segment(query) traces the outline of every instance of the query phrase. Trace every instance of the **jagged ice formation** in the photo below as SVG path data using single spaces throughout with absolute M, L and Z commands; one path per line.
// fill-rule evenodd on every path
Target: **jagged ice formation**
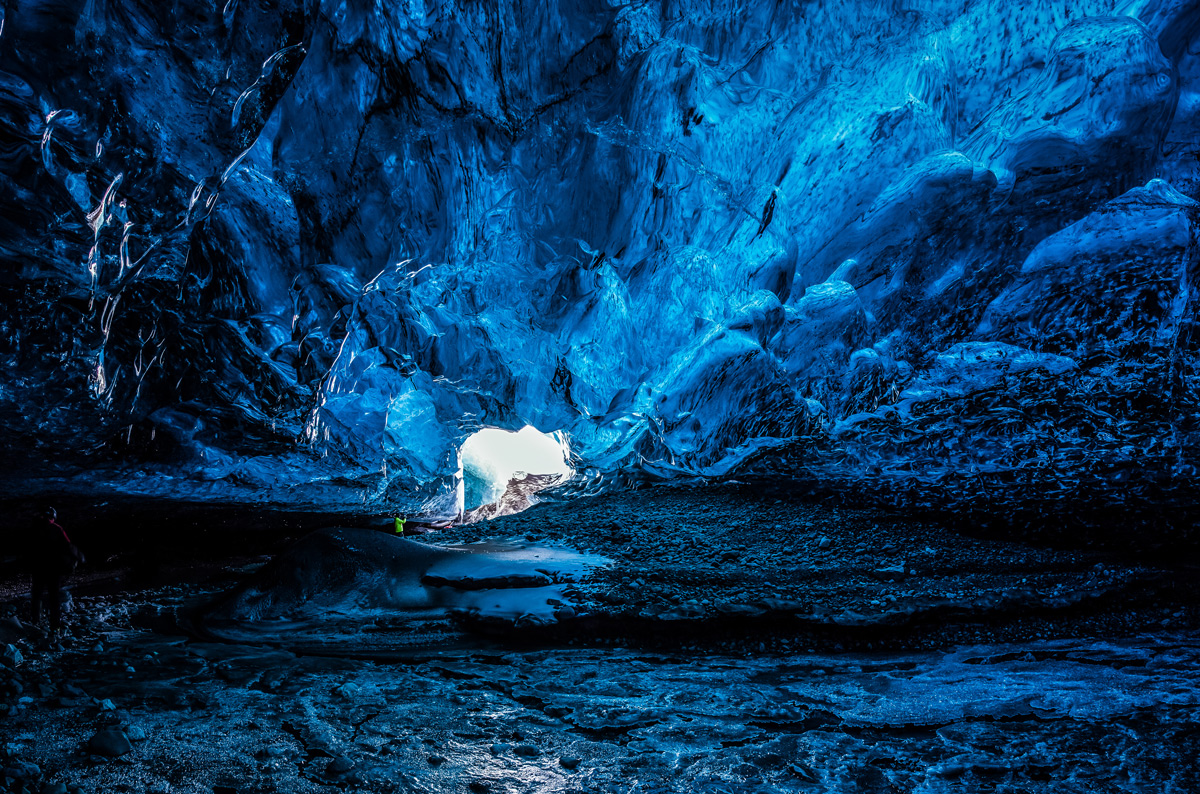
M 1129 472 L 1157 488 L 1193 477 L 1198 392 L 1195 300 L 1200 182 L 1198 4 L 1186 2 L 702 2 L 374 2 L 182 3 L 9 0 L 0 32 L 0 422 L 14 475 L 63 473 L 121 488 L 330 502 L 413 503 L 454 511 L 463 439 L 482 426 L 564 431 L 585 486 L 637 477 L 803 469 L 835 483 L 902 482 L 961 490 L 980 477 L 1034 488 L 1051 499 L 1130 494 Z

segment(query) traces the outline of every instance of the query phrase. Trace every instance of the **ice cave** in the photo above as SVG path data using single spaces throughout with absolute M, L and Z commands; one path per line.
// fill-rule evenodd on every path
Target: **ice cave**
M 227 0 L 5 0 L 0 3 L 0 740 L 0 791 L 16 794 L 297 792 L 906 792 L 1200 792 L 1200 8 L 1200 0 Z

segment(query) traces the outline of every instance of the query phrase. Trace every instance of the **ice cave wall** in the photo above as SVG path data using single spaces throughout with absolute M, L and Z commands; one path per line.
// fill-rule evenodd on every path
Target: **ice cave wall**
M 21 471 L 146 472 L 222 492 L 249 489 L 287 500 L 319 486 L 325 499 L 390 500 L 451 494 L 460 442 L 478 426 L 561 428 L 588 474 L 724 474 L 746 465 L 805 467 L 829 477 L 939 477 L 1000 473 L 1062 492 L 1132 467 L 1159 480 L 1190 478 L 1197 400 L 1194 292 L 1200 163 L 1197 131 L 1200 4 L 1183 2 L 659 2 L 276 2 L 182 3 L 10 0 L 0 30 L 0 372 L 0 426 Z

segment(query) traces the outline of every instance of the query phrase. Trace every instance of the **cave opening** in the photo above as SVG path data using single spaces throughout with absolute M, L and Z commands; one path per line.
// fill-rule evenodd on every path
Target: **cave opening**
M 526 497 L 539 490 L 562 481 L 574 473 L 570 463 L 570 449 L 565 434 L 560 432 L 544 433 L 529 424 L 515 432 L 495 427 L 485 427 L 472 434 L 462 445 L 460 455 L 462 468 L 463 508 L 466 513 L 500 503 L 512 486 Z

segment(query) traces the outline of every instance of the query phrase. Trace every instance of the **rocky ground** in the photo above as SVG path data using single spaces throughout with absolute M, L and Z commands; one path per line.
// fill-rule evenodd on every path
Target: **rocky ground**
M 541 505 L 523 513 L 437 533 L 437 543 L 472 541 L 487 537 L 516 537 L 531 542 L 556 542 L 611 558 L 613 565 L 599 570 L 583 585 L 572 589 L 584 637 L 594 628 L 636 644 L 738 649 L 761 628 L 756 643 L 775 650 L 905 648 L 938 648 L 961 642 L 1034 639 L 1095 634 L 1118 635 L 1144 628 L 1191 628 L 1200 620 L 1195 567 L 1141 563 L 1127 555 L 1058 550 L 973 537 L 938 524 L 916 521 L 897 513 L 821 506 L 745 483 L 722 486 L 662 488 L 562 505 Z M 704 622 L 705 632 L 691 632 L 691 621 Z
M 608 561 L 557 585 L 554 609 L 529 621 L 458 609 L 422 644 L 387 642 L 404 615 L 331 614 L 325 642 L 314 642 L 319 620 L 293 632 L 280 622 L 253 644 L 223 641 L 203 628 L 208 603 L 256 571 L 266 559 L 228 558 L 166 584 L 137 587 L 95 569 L 78 589 L 61 646 L 47 644 L 27 625 L 18 580 L 7 579 L 0 632 L 0 789 L 16 792 L 570 791 L 1185 792 L 1200 790 L 1200 702 L 1197 580 L 1192 569 L 983 540 L 886 513 L 827 508 L 735 483 L 717 488 L 675 487 L 539 506 L 523 513 L 423 536 L 420 543 L 449 547 L 489 538 L 527 547 L 568 547 Z

